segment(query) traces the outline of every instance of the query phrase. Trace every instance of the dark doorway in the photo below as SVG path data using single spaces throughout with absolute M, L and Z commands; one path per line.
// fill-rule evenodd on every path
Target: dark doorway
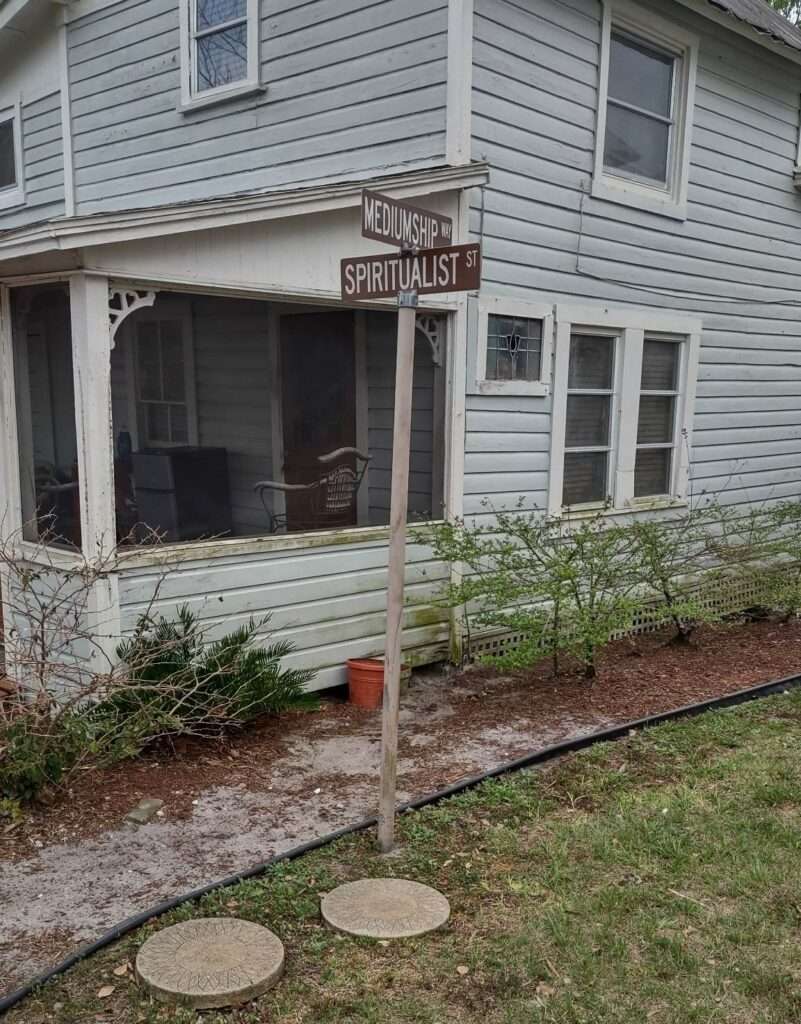
M 284 478 L 287 483 L 307 484 L 315 481 L 320 475 L 319 458 L 343 447 L 355 447 L 356 439 L 354 315 L 351 311 L 333 312 L 285 315 L 281 319 L 281 357 L 284 463 Z M 286 495 L 287 529 L 293 531 L 314 528 L 307 496 L 294 496 L 291 492 Z

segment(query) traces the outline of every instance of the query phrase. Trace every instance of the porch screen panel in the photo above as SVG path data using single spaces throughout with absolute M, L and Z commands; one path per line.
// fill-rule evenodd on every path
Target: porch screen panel
M 13 337 L 23 530 L 25 540 L 69 547 L 81 547 L 80 489 L 73 378 L 70 312 L 67 285 L 59 283 L 12 290 Z

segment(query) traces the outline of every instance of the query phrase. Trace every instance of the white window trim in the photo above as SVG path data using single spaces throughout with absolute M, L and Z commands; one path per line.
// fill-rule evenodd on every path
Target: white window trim
M 139 324 L 167 320 L 181 319 L 184 348 L 184 371 L 186 400 L 188 441 L 183 443 L 160 441 L 152 443 L 159 447 L 179 447 L 183 444 L 197 445 L 199 441 L 194 344 L 191 309 L 188 302 L 162 298 L 159 304 L 151 310 L 143 310 L 124 324 L 127 391 L 128 399 L 128 427 L 134 450 L 148 446 L 148 440 L 144 435 L 144 425 L 139 422 L 139 408 L 136 360 L 136 329 Z
M 606 307 L 568 306 L 556 305 L 556 318 L 548 505 L 549 516 L 566 515 L 562 502 L 567 406 L 567 388 L 571 333 L 584 330 L 617 335 L 615 395 L 612 429 L 613 450 L 610 456 L 611 508 L 599 503 L 570 510 L 570 515 L 630 513 L 687 504 L 689 490 L 690 457 L 702 324 L 699 319 L 684 315 L 637 309 L 610 309 Z M 683 338 L 674 429 L 675 448 L 670 495 L 634 499 L 634 476 L 643 348 L 645 335 L 660 334 Z
M 681 220 L 687 218 L 687 199 L 695 89 L 699 43 L 698 37 L 679 26 L 625 0 L 604 0 L 603 9 L 594 166 L 592 196 Z M 680 75 L 675 85 L 675 122 L 667 189 L 634 181 L 605 171 L 603 163 L 606 123 L 611 35 L 613 28 L 621 29 L 674 54 L 681 59 Z
M 550 393 L 550 381 L 553 340 L 553 305 L 536 303 L 501 296 L 479 295 L 477 307 L 477 341 L 475 349 L 475 366 L 470 376 L 470 393 L 488 395 L 522 395 L 545 397 Z M 486 380 L 488 323 L 490 315 L 497 315 L 542 320 L 540 379 L 536 381 L 514 381 Z
M 13 139 L 16 175 L 16 184 L 11 187 L 0 189 L 0 211 L 25 204 L 24 163 L 22 144 L 22 132 L 21 105 L 18 101 L 12 104 L 0 106 L 0 122 L 12 121 L 13 127 Z
M 247 76 L 236 83 L 207 90 L 198 91 L 194 84 L 194 58 L 195 52 L 193 26 L 196 0 L 180 0 L 181 90 L 179 109 L 186 112 L 207 107 L 228 100 L 244 97 L 265 91 L 261 84 L 260 55 L 260 0 L 247 0 Z

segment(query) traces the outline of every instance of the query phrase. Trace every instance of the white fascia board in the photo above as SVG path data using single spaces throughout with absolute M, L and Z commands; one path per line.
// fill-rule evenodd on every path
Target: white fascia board
M 299 216 L 359 206 L 363 188 L 369 187 L 401 199 L 442 192 L 460 190 L 484 184 L 489 180 L 489 165 L 477 162 L 466 166 L 428 168 L 392 175 L 230 197 L 218 200 L 149 208 L 141 210 L 56 219 L 40 225 L 0 235 L 0 261 L 48 252 L 118 243 L 144 238 L 215 229 L 247 223 Z
M 748 39 L 752 42 L 770 50 L 775 54 L 797 64 L 801 64 L 801 50 L 796 50 L 786 44 L 774 39 L 749 24 L 722 10 L 713 6 L 709 0 L 675 0 L 679 3 L 705 18 L 714 22 Z
M 0 31 L 8 25 L 33 1 L 31 0 L 6 0 L 0 7 Z

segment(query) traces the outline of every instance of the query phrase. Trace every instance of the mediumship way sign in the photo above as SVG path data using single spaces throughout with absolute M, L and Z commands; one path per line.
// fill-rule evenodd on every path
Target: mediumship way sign
M 453 239 L 453 224 L 450 218 L 369 190 L 362 190 L 362 233 L 364 237 L 388 243 L 399 248 L 409 247 L 421 249 L 435 248 L 450 245 Z
M 343 259 L 341 265 L 341 285 L 343 299 L 366 300 L 398 296 L 402 292 L 415 292 L 423 294 L 478 290 L 481 278 L 481 257 L 479 244 L 462 245 L 424 250 L 415 255 L 393 254 Z

